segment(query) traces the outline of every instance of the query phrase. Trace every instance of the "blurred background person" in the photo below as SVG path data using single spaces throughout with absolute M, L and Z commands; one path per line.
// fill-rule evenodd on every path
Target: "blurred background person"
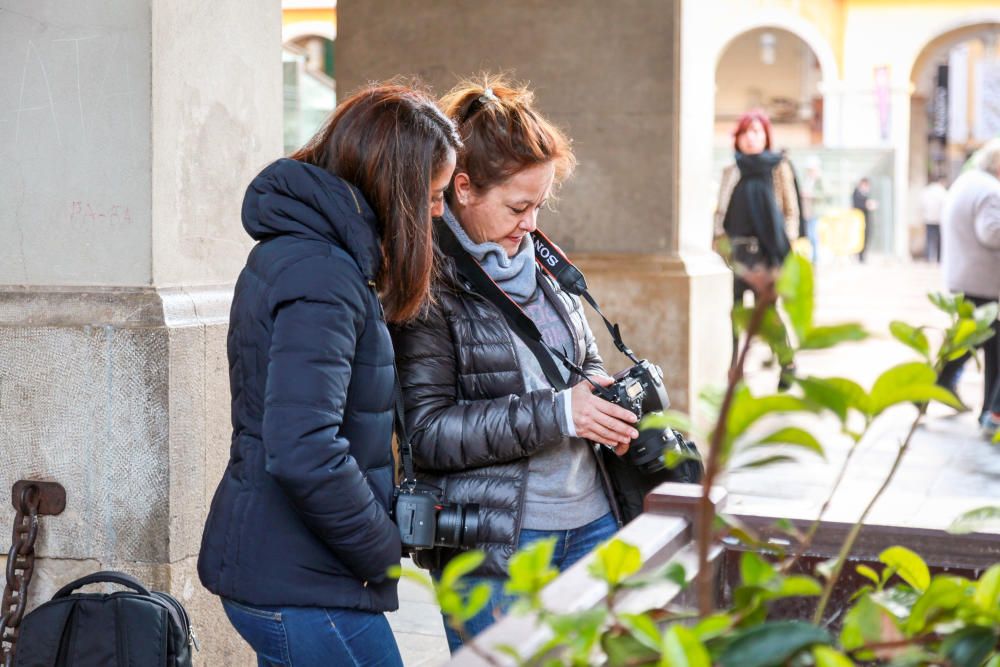
M 744 303 L 744 295 L 752 289 L 741 276 L 742 271 L 760 268 L 774 269 L 781 266 L 791 247 L 791 240 L 797 238 L 800 225 L 800 214 L 793 170 L 785 155 L 772 151 L 771 122 L 763 110 L 755 109 L 745 113 L 739 118 L 734 133 L 734 163 L 723 169 L 715 220 L 715 235 L 717 240 L 724 238 L 723 251 L 728 246 L 729 261 L 734 270 L 733 297 L 735 307 Z M 791 367 L 783 369 L 779 387 L 787 386 L 786 373 Z M 736 341 L 734 332 L 733 359 L 736 355 Z
M 941 219 L 942 245 L 942 264 L 946 286 L 949 291 L 963 294 L 977 306 L 996 300 L 1000 294 L 1000 139 L 992 139 L 978 152 L 971 168 L 956 179 L 946 196 Z M 1000 341 L 996 334 L 981 346 L 985 353 L 985 380 L 980 422 L 988 434 L 994 433 L 1000 420 L 1000 392 L 996 391 L 1000 357 Z M 954 391 L 963 366 L 972 353 L 947 363 L 939 378 L 940 384 Z M 1000 326 L 994 320 L 993 330 L 1000 334 Z
M 869 247 L 872 233 L 871 216 L 871 212 L 877 208 L 877 202 L 870 195 L 870 180 L 866 177 L 862 177 L 859 181 L 852 194 L 852 204 L 853 208 L 861 212 L 864 221 L 863 244 L 858 256 L 861 262 L 866 262 L 866 254 Z
M 818 222 L 823 210 L 827 203 L 827 194 L 824 186 L 819 158 L 814 155 L 806 159 L 804 176 L 801 180 L 800 194 L 801 198 L 801 217 L 805 224 L 806 235 L 810 244 L 811 262 L 816 265 L 819 255 L 819 245 Z
M 923 189 L 920 196 L 920 207 L 924 231 L 925 244 L 924 253 L 925 259 L 929 262 L 939 263 L 941 259 L 941 229 L 940 225 L 942 211 L 947 193 L 943 177 L 935 177 Z

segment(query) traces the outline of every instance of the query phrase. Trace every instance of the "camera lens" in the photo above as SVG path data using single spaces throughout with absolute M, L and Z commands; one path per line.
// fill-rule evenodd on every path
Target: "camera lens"
M 669 428 L 664 430 L 648 429 L 640 431 L 639 436 L 632 442 L 626 455 L 629 462 L 636 467 L 646 472 L 651 473 L 664 469 L 663 455 L 665 450 L 675 438 Z
M 448 505 L 441 509 L 437 516 L 436 535 L 436 543 L 441 546 L 468 548 L 475 546 L 478 538 L 479 523 L 478 504 L 472 504 L 464 505 L 454 504 Z

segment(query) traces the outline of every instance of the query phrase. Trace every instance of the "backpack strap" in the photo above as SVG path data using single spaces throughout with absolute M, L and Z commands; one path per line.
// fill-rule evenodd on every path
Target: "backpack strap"
M 131 589 L 145 596 L 151 596 L 150 592 L 144 585 L 134 578 L 124 573 L 109 571 L 101 571 L 86 576 L 76 580 L 66 585 L 57 591 L 53 597 L 53 600 L 69 596 L 75 590 L 91 584 L 100 583 L 114 583 Z

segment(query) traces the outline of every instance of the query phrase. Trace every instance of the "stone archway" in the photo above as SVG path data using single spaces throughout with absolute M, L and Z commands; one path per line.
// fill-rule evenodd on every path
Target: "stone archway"
M 717 71 L 721 60 L 733 42 L 741 36 L 752 31 L 769 28 L 789 33 L 804 43 L 811 51 L 819 65 L 821 76 L 818 86 L 823 98 L 824 109 L 822 134 L 824 143 L 828 143 L 838 134 L 837 125 L 839 115 L 828 98 L 827 91 L 837 88 L 840 80 L 840 70 L 836 56 L 831 45 L 815 24 L 808 21 L 800 15 L 781 9 L 762 9 L 744 13 L 731 24 L 723 25 L 713 36 L 714 71 Z

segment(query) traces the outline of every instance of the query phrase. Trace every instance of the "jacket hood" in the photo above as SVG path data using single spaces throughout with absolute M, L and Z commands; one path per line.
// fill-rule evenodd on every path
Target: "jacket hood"
M 281 236 L 325 241 L 341 247 L 351 255 L 367 279 L 374 279 L 380 269 L 381 257 L 377 218 L 357 187 L 321 168 L 292 159 L 282 158 L 269 165 L 250 183 L 245 196 L 242 211 L 243 227 L 255 241 L 264 241 Z

